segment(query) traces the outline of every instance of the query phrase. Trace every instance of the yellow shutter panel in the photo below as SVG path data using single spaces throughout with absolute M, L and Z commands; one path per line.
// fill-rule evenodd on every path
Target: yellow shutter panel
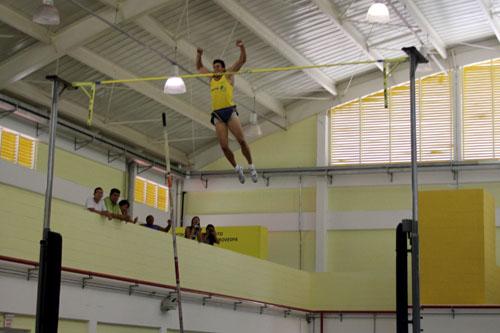
M 392 163 L 397 163 L 410 162 L 411 154 L 410 148 L 411 144 L 410 111 L 410 95 L 409 86 L 406 82 L 405 84 L 391 88 L 389 92 L 390 114 L 391 112 L 390 120 L 391 124 L 390 125 L 391 156 L 390 161 Z
M 168 189 L 164 187 L 160 186 L 158 186 L 157 204 L 157 208 L 164 211 L 167 211 L 168 193 Z
M 439 73 L 439 74 L 428 76 L 419 81 L 419 117 L 418 121 L 419 125 L 419 158 L 424 161 L 441 161 L 453 159 L 453 123 L 452 100 L 452 83 L 451 76 L 447 73 Z
M 33 168 L 34 163 L 35 147 L 35 142 L 31 139 L 21 136 L 19 136 L 18 153 L 18 164 L 25 167 L 32 168 Z
M 474 159 L 489 159 L 495 157 L 494 148 L 495 133 L 494 126 L 495 111 L 494 100 L 494 65 L 498 66 L 498 61 L 489 61 L 481 63 L 463 67 L 463 92 L 462 96 L 463 114 L 463 158 L 467 160 Z
M 134 198 L 135 201 L 141 203 L 145 203 L 145 182 L 143 179 L 139 178 L 136 177 L 135 181 Z
M 156 205 L 156 196 L 157 198 L 156 191 L 157 187 L 154 183 L 148 182 L 146 184 L 146 203 L 148 206 L 155 207 Z
M 360 107 L 361 111 L 360 135 L 361 139 L 360 157 L 361 163 L 387 163 L 390 159 L 390 109 L 385 109 L 384 104 L 384 92 L 377 92 L 361 99 Z
M 9 132 L 11 131 L 2 130 L 1 132 L 0 153 L 0 157 L 5 160 L 16 163 L 17 140 L 17 136 L 18 137 L 15 133 Z
M 330 114 L 330 133 L 331 137 L 330 142 L 330 156 L 331 164 L 335 165 L 350 164 L 356 164 L 361 163 L 360 158 L 360 148 L 361 144 L 360 139 L 360 100 L 356 100 L 351 102 L 332 108 Z
M 333 165 L 345 164 L 394 163 L 409 162 L 411 154 L 410 147 L 410 101 L 409 82 L 389 88 L 389 104 L 387 110 L 384 105 L 384 96 L 382 91 L 374 93 L 360 99 L 332 108 L 330 115 L 330 160 Z M 448 73 L 440 73 L 417 80 L 416 92 L 417 108 L 417 132 L 418 160 L 433 161 L 450 160 L 453 156 L 453 123 L 451 82 Z
M 494 138 L 493 142 L 494 148 L 494 158 L 500 158 L 500 59 L 496 59 L 492 61 L 492 95 L 494 110 L 493 108 L 494 132 Z

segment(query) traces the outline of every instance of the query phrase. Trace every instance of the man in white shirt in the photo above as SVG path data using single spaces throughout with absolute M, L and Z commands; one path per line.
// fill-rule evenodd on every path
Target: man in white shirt
M 100 187 L 96 187 L 98 188 L 95 188 L 93 197 L 89 197 L 86 201 L 85 207 L 90 211 L 104 216 L 108 216 L 109 215 L 107 211 L 106 210 L 103 198 L 103 189 Z

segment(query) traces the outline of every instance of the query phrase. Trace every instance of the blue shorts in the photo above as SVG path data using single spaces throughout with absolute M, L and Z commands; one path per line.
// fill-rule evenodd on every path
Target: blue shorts
M 237 111 L 236 110 L 236 106 L 232 106 L 230 107 L 224 108 L 216 110 L 211 113 L 211 122 L 214 126 L 216 121 L 221 121 L 226 124 L 228 123 L 233 116 L 234 113 L 237 117 L 239 115 Z

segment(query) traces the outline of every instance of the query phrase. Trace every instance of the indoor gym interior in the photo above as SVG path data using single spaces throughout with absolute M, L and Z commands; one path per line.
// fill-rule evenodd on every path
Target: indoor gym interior
M 438 333 L 499 332 L 500 323 L 500 221 L 496 215 L 500 195 L 500 0 L 0 0 L 0 332 L 16 333 L 184 333 L 248 333 L 252 332 L 327 333 Z M 216 97 L 224 95 L 232 111 L 229 121 L 219 117 Z M 239 120 L 243 136 L 229 135 L 226 145 L 219 129 L 231 130 Z M 247 144 L 254 160 L 248 164 L 239 147 Z M 226 73 L 217 74 L 215 58 L 224 60 Z M 225 157 L 234 150 L 237 172 Z M 246 181 L 237 179 L 240 165 Z M 252 164 L 259 175 L 252 180 Z

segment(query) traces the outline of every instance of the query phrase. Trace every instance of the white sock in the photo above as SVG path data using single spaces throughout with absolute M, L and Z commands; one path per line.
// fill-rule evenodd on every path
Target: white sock
M 241 166 L 237 165 L 236 164 L 235 171 L 239 171 L 241 168 Z
M 249 164 L 249 168 L 251 169 L 255 169 L 255 168 L 254 164 Z

